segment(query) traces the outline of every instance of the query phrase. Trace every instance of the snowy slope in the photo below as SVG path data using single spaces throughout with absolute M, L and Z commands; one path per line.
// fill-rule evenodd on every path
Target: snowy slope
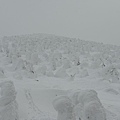
M 61 95 L 68 95 L 70 92 L 78 89 L 83 90 L 92 89 L 96 91 L 100 100 L 106 111 L 107 116 L 107 120 L 120 120 L 120 86 L 119 75 L 116 71 L 112 73 L 107 70 L 113 70 L 113 67 L 107 67 L 113 64 L 118 72 L 119 73 L 119 57 L 120 46 L 104 45 L 100 43 L 97 43 L 70 38 L 49 35 L 43 34 L 35 34 L 33 35 L 27 35 L 19 36 L 5 37 L 1 43 L 0 62 L 1 71 L 0 69 L 0 82 L 10 80 L 14 82 L 15 88 L 17 92 L 17 96 L 16 100 L 18 103 L 19 107 L 18 111 L 20 120 L 57 120 L 57 113 L 53 107 L 52 103 L 55 97 Z M 49 72 L 49 76 L 45 73 Z M 54 76 L 57 72 L 58 76 Z M 35 57 L 30 57 L 33 55 Z M 35 53 L 34 55 L 31 53 Z M 80 64 L 77 63 L 80 62 Z

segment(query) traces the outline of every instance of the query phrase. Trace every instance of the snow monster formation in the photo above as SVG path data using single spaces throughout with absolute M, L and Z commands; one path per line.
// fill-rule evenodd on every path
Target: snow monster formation
M 74 92 L 67 96 L 60 96 L 56 97 L 54 101 L 53 102 L 53 106 L 58 113 L 58 115 L 57 120 L 79 120 L 77 119 L 82 120 L 106 120 L 106 115 L 105 110 L 100 101 L 97 95 L 96 91 L 92 90 L 77 90 L 79 91 L 74 91 Z
M 12 81 L 6 81 L 1 83 L 0 84 L 1 91 L 0 104 L 0 120 L 19 120 L 17 112 L 18 106 L 17 107 L 16 97 L 16 93 L 14 85 Z
M 66 96 L 59 96 L 53 101 L 53 105 L 55 109 L 58 113 L 58 115 L 57 120 L 76 120 L 75 115 L 73 111 L 74 105 L 73 105 L 71 100 Z
M 74 92 L 70 95 L 70 99 L 71 99 L 73 104 L 75 105 L 74 110 L 77 117 L 79 117 L 80 120 L 83 120 L 81 119 L 86 120 L 106 120 L 106 115 L 105 110 L 97 95 L 96 91 L 92 90 L 79 90 Z

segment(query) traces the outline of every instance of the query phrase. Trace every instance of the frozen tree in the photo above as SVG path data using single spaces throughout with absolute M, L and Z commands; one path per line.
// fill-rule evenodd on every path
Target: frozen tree
M 54 59 L 52 59 L 51 61 L 50 59 L 50 64 L 51 70 L 55 71 L 56 69 L 56 63 Z
M 26 61 L 30 61 L 31 59 L 31 55 L 32 53 L 31 52 L 27 52 L 26 55 Z
M 48 77 L 53 77 L 54 75 L 54 73 L 52 71 L 48 70 L 47 69 L 46 74 Z
M 53 105 L 55 109 L 58 113 L 58 115 L 57 120 L 76 120 L 75 115 L 73 110 L 74 106 L 72 103 L 72 101 L 66 96 L 60 96 L 54 99 L 56 100 L 53 101 Z
M 74 64 L 75 66 L 80 65 L 80 63 L 79 56 L 76 55 L 74 60 Z
M 99 97 L 98 99 L 97 92 L 94 90 L 85 90 L 84 90 L 81 95 L 81 92 L 78 96 L 80 102 L 81 100 L 81 103 L 85 104 L 92 101 L 96 101 L 100 102 Z
M 79 73 L 79 68 L 76 66 L 74 66 L 68 69 L 67 70 L 68 74 L 74 76 L 74 75 Z
M 13 65 L 16 65 L 19 59 L 16 55 L 12 55 L 11 57 L 11 61 Z
M 25 66 L 25 69 L 29 72 L 30 72 L 34 73 L 33 64 L 30 62 L 26 61 L 24 62 Z
M 5 37 L 3 37 L 2 41 L 2 45 L 4 53 L 5 53 L 7 56 L 9 52 L 8 47 L 9 46 L 7 40 L 8 39 L 5 35 Z
M 90 101 L 92 102 L 88 102 L 88 103 L 84 105 L 84 120 L 106 120 L 106 115 L 105 110 L 102 106 L 100 102 L 96 101 Z
M 20 75 L 24 75 L 26 77 L 31 79 L 36 78 L 36 73 L 34 69 L 33 64 L 28 61 L 24 61 L 24 65 L 23 69 L 20 74 L 17 74 L 13 76 L 16 77 L 18 79 L 22 79 L 22 76 Z
M 119 82 L 119 73 L 116 67 L 117 66 L 111 65 L 109 66 L 108 66 L 102 70 L 101 75 L 106 79 L 112 82 L 116 82 L 114 83 Z
M 75 77 L 76 74 L 72 74 L 74 75 L 68 75 L 70 76 L 66 79 L 69 81 L 74 81 Z
M 17 103 L 15 99 L 16 99 L 16 93 L 15 88 L 12 81 L 4 81 L 6 82 L 2 82 L 0 85 L 1 89 L 0 106 L 0 120 L 19 120 L 17 110 L 18 108 Z
M 97 95 L 96 91 L 92 90 L 79 90 L 77 91 L 76 91 L 70 94 L 69 96 L 72 101 L 73 102 L 75 106 L 74 109 L 76 116 L 80 118 L 80 119 L 89 120 L 106 120 L 106 115 L 105 110 L 100 101 Z
M 67 58 L 63 58 L 63 68 L 67 69 L 71 67 L 71 63 L 70 62 Z
M 83 117 L 84 119 L 84 115 L 83 106 L 84 108 L 83 104 L 80 103 L 78 104 L 74 107 L 74 112 L 76 116 L 76 118 L 79 118 L 77 119 L 82 120 Z
M 0 78 L 4 78 L 5 77 L 5 73 L 3 68 L 0 67 Z
M 60 59 L 62 59 L 62 54 L 60 52 L 56 51 L 53 55 L 54 59 L 58 61 Z
M 18 59 L 17 63 L 14 65 L 13 63 L 13 70 L 21 70 L 25 69 L 25 65 L 23 60 L 21 59 L 22 58 Z
M 62 65 L 62 60 L 60 58 L 57 62 L 56 60 L 56 67 L 61 67 Z
M 38 54 L 37 53 L 33 53 L 31 56 L 31 63 L 33 63 L 33 65 L 37 65 L 39 62 Z
M 78 90 L 80 89 L 73 91 L 72 91 L 68 94 L 70 95 L 68 95 L 70 99 L 71 99 L 73 104 L 76 105 L 80 103 L 79 99 L 77 98 L 79 98 L 78 95 L 80 96 L 80 95 L 84 94 L 82 92 L 82 90 Z
M 47 69 L 46 65 L 44 65 L 40 66 L 36 71 L 36 73 L 38 76 L 45 75 L 46 75 Z
M 62 54 L 60 52 L 56 52 L 54 55 L 54 59 L 56 63 L 56 67 L 61 67 L 62 65 Z
M 3 52 L 2 45 L 2 37 L 0 37 L 0 52 Z

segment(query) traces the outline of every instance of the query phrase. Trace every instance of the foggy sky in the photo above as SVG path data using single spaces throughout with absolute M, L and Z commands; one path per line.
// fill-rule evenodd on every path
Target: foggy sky
M 90 40 L 99 42 L 110 43 L 120 45 L 120 0 L 0 0 L 0 36 L 27 34 L 30 33 L 46 33 L 60 35 L 70 37 L 74 37 L 79 38 L 85 40 Z

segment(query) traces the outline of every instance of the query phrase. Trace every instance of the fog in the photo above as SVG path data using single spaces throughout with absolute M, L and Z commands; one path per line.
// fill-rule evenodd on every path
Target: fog
M 40 33 L 46 33 L 64 36 L 71 37 L 79 38 L 85 40 L 92 40 L 92 41 L 108 43 L 120 45 L 120 0 L 0 0 L 0 36 L 17 35 L 25 34 Z

